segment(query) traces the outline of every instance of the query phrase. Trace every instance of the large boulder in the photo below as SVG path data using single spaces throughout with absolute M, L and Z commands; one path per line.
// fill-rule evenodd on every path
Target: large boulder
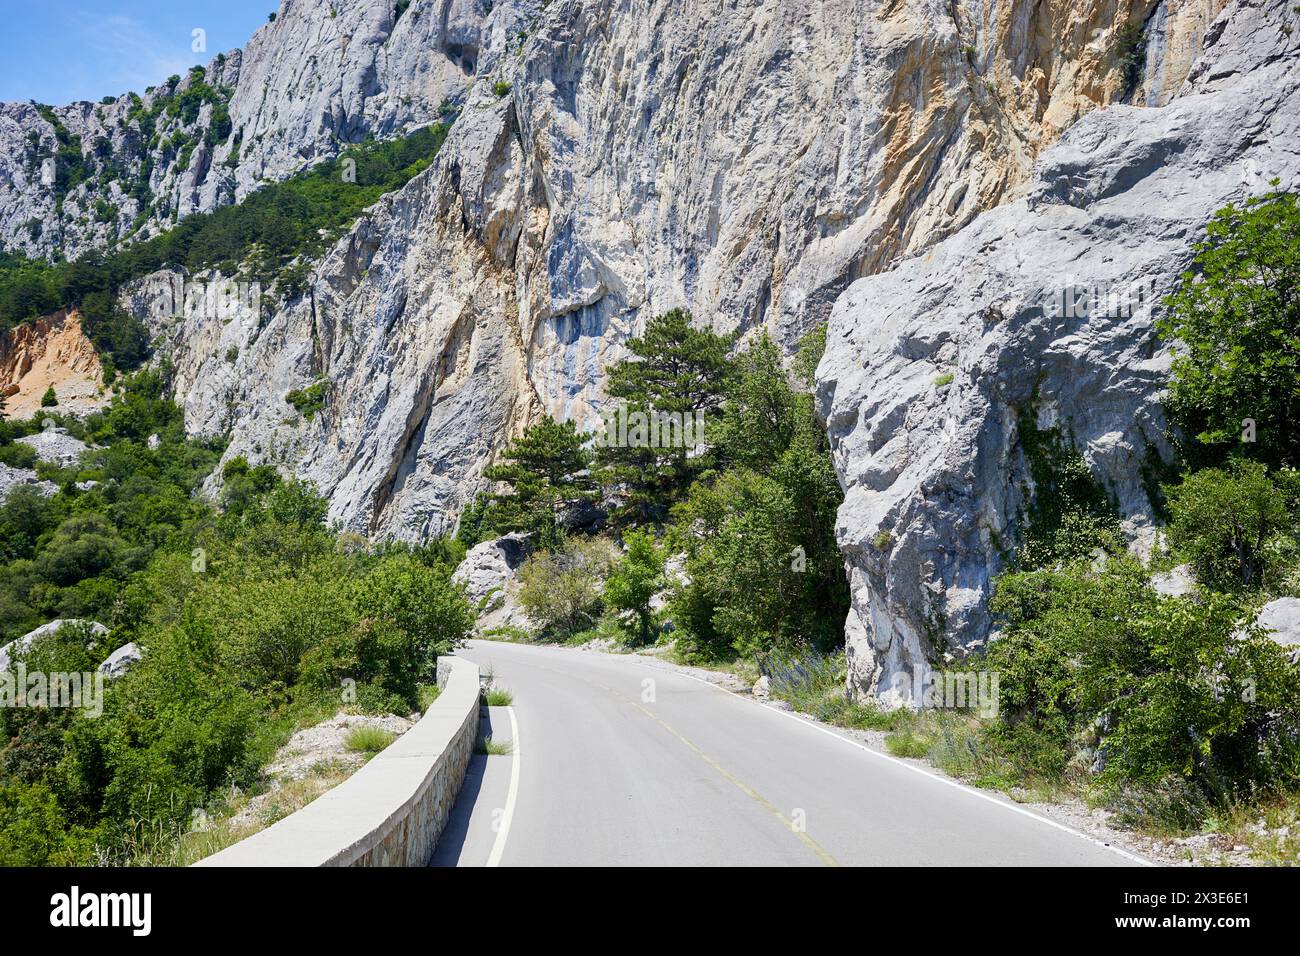
M 121 676 L 142 659 L 143 651 L 134 641 L 120 647 L 114 651 L 99 665 L 98 670 L 110 678 L 116 678 Z
M 1286 651 L 1290 660 L 1294 662 L 1300 661 L 1300 598 L 1292 597 L 1285 597 L 1270 602 L 1261 609 L 1256 621 L 1257 625 L 1265 630 L 1269 637 Z
M 66 626 L 87 626 L 92 637 L 99 637 L 108 633 L 109 629 L 101 623 L 78 619 L 55 619 L 0 647 L 0 670 L 6 670 L 10 667 L 13 657 L 24 652 L 37 640 L 54 634 Z
M 527 557 L 528 551 L 526 535 L 514 533 L 495 539 L 482 542 L 472 548 L 453 574 L 453 582 L 464 585 L 466 595 L 472 605 L 485 611 L 495 608 L 504 600 L 505 589 Z
M 1158 572 L 1152 575 L 1150 580 L 1151 586 L 1157 593 L 1167 597 L 1181 597 L 1186 596 L 1194 592 L 1197 586 L 1197 581 L 1190 565 L 1182 564 L 1163 572 Z
M 1021 514 L 1034 493 L 1020 423 L 1059 431 L 1113 496 L 1135 548 L 1151 544 L 1155 526 L 1142 475 L 1151 455 L 1168 455 L 1158 397 L 1167 379 L 1169 354 L 1154 330 L 1162 299 L 1192 262 L 1195 243 L 1216 209 L 1268 191 L 1275 176 L 1284 191 L 1300 187 L 1300 30 L 1292 30 L 1290 3 L 1238 0 L 1209 27 L 1203 53 L 1176 96 L 1159 109 L 1116 105 L 1084 116 L 1040 160 L 1022 198 L 990 212 L 931 249 L 885 272 L 855 281 L 836 302 L 818 375 L 817 398 L 845 494 L 836 533 L 847 562 L 853 605 L 845 628 L 851 687 L 894 704 L 913 704 L 929 670 L 949 652 L 958 658 L 989 635 L 991 582 L 1019 541 Z

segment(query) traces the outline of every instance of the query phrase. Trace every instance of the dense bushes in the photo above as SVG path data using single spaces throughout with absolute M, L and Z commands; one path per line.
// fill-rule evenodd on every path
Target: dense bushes
M 1293 196 L 1273 194 L 1218 212 L 1160 327 L 1175 348 L 1168 403 L 1184 474 L 1161 489 L 1169 520 L 1161 562 L 1190 564 L 1200 588 L 1186 597 L 1162 597 L 1149 584 L 1150 569 L 1120 553 L 1115 512 L 1075 451 L 1034 427 L 1032 411 L 1021 419 L 1021 432 L 1037 496 L 1026 516 L 1025 544 L 1013 568 L 997 578 L 992 606 L 1000 631 L 982 665 L 1000 674 L 1002 718 L 984 729 L 984 743 L 1019 771 L 1057 779 L 1084 754 L 1101 769 L 1098 781 L 1130 822 L 1197 827 L 1208 812 L 1300 787 L 1300 670 L 1251 620 L 1265 599 L 1300 592 L 1300 480 L 1291 465 L 1298 458 L 1294 417 L 1300 382 L 1296 345 L 1300 340 L 1300 314 L 1294 289 L 1300 261 L 1300 216 Z
M 1162 597 L 1148 586 L 1145 568 L 1125 558 L 1097 571 L 1087 564 L 1008 576 L 1001 580 L 992 608 L 1003 620 L 1004 632 L 988 651 L 986 666 L 1000 673 L 1002 702 L 1013 723 L 1027 721 L 1056 742 L 1062 769 L 1079 734 L 1093 727 L 1104 733 L 1105 782 L 1154 782 L 1175 773 L 1218 792 L 1277 782 L 1300 783 L 1300 715 L 1294 704 L 1300 694 L 1300 670 L 1287 664 L 1282 650 L 1258 630 L 1242 629 L 1241 608 L 1228 597 L 1210 594 L 1200 599 Z
M 524 568 L 522 600 L 531 617 L 548 633 L 567 635 L 593 627 L 599 614 L 631 644 L 656 640 L 663 617 L 670 621 L 678 652 L 685 658 L 707 660 L 798 648 L 838 646 L 848 599 L 844 572 L 832 531 L 841 496 L 825 437 L 814 418 L 811 397 L 786 371 L 778 348 L 764 335 L 737 351 L 733 338 L 693 327 L 686 312 L 672 311 L 654 319 L 629 346 L 632 357 L 611 367 L 609 390 L 618 403 L 603 435 L 580 435 L 572 424 L 543 419 L 504 452 L 503 463 L 486 472 L 507 489 L 479 499 L 465 515 L 460 533 L 468 544 L 494 532 L 527 531 L 541 552 Z M 585 525 L 562 520 L 599 501 L 627 552 L 611 569 L 587 567 L 571 541 Z M 685 429 L 666 432 L 678 440 L 655 443 L 636 431 L 655 414 L 702 422 L 703 432 L 687 443 Z M 795 366 L 809 376 L 824 346 L 824 330 L 813 331 Z M 669 587 L 670 607 L 664 616 L 653 612 L 650 598 Z M 665 575 L 668 553 L 683 555 L 685 568 Z
M 463 551 L 442 542 L 419 549 L 343 542 L 324 525 L 325 502 L 308 486 L 236 459 L 228 464 L 225 508 L 220 513 L 191 493 L 216 459 L 218 449 L 184 440 L 178 409 L 159 398 L 160 376 L 145 372 L 126 380 L 124 393 L 103 413 L 69 427 L 105 446 L 87 453 L 76 469 L 41 468 L 61 485 L 52 499 L 21 488 L 0 507 L 0 537 L 9 559 L 0 570 L 0 607 L 7 640 L 55 616 L 93 618 L 112 627 L 106 636 L 66 628 L 17 656 L 34 669 L 89 672 L 115 648 L 134 640 L 144 658 L 106 688 L 103 715 L 92 719 L 79 710 L 0 708 L 0 860 L 17 864 L 126 861 L 164 849 L 187 829 L 192 812 L 219 801 L 228 788 L 252 786 L 260 768 L 293 728 L 328 717 L 344 704 L 373 712 L 417 708 L 422 685 L 433 681 L 436 657 L 467 634 L 472 618 L 468 604 L 449 578 Z M 33 425 L 6 423 L 5 442 Z M 100 485 L 82 492 L 75 482 L 93 479 Z
M 564 639 L 590 626 L 602 611 L 602 585 L 618 558 L 618 547 L 605 538 L 573 539 L 554 551 L 542 550 L 530 557 L 520 569 L 520 602 L 530 619 L 540 626 L 544 635 Z

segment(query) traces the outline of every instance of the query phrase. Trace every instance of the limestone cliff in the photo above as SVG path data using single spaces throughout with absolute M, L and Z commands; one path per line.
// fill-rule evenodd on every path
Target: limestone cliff
M 837 533 L 849 567 L 853 604 L 846 632 L 852 685 L 898 703 L 911 700 L 917 679 L 949 657 L 964 653 L 988 635 L 990 581 L 1018 539 L 1021 511 L 1033 491 L 1017 421 L 1023 413 L 1037 414 L 1036 428 L 1058 428 L 1112 493 L 1136 548 L 1150 542 L 1152 518 L 1141 472 L 1150 454 L 1167 454 L 1157 398 L 1167 373 L 1168 349 L 1156 343 L 1154 327 L 1161 299 L 1191 262 L 1192 246 L 1215 209 L 1266 190 L 1275 177 L 1287 191 L 1300 187 L 1300 15 L 1287 3 L 1242 0 L 1215 21 L 1188 79 L 1163 108 L 1116 106 L 1083 117 L 1040 159 L 1024 197 L 994 210 L 928 251 L 853 284 L 835 304 L 826 355 L 818 370 L 818 397 L 846 493 Z
M 1242 162 L 1286 173 L 1284 145 L 1268 126 L 1296 113 L 1289 90 L 1291 4 L 1217 0 L 815 0 L 501 0 L 413 0 L 400 15 L 388 0 L 286 1 L 246 47 L 141 99 L 40 110 L 27 103 L 0 107 L 0 217 L 4 247 L 72 255 L 237 199 L 369 135 L 386 136 L 453 114 L 456 123 L 436 163 L 371 209 L 314 265 L 308 292 L 291 302 L 222 293 L 216 276 L 160 272 L 124 290 L 123 303 L 148 321 L 193 432 L 231 434 L 228 451 L 312 479 L 330 498 L 330 516 L 363 533 L 414 539 L 450 530 L 500 446 L 544 411 L 593 425 L 607 368 L 651 315 L 682 305 L 719 331 L 768 329 L 789 350 L 815 324 L 834 316 L 819 394 L 848 496 L 840 525 L 856 598 L 848 632 L 860 688 L 982 638 L 993 536 L 1012 543 L 1022 495 L 1012 416 L 1038 377 L 1043 415 L 1067 421 L 1100 473 L 1114 481 L 1136 533 L 1146 518 L 1129 466 L 1161 432 L 1149 399 L 1158 380 L 1148 316 L 1113 325 L 1069 327 L 1046 321 L 1031 299 L 1064 270 L 1089 270 L 1086 281 L 1121 280 L 1137 265 L 1171 276 L 1208 209 L 1230 197 Z M 85 163 L 58 197 L 31 178 L 49 153 L 70 157 L 74 137 Z M 1128 23 L 1142 24 L 1145 44 L 1120 36 Z
M 228 322 L 149 301 L 147 282 L 129 298 L 164 333 L 192 428 L 233 431 L 229 454 L 274 461 L 317 482 L 331 498 L 332 515 L 358 531 L 413 537 L 449 530 L 495 449 L 543 410 L 590 424 L 601 401 L 603 371 L 649 315 L 682 305 L 719 330 L 768 328 L 788 347 L 825 316 L 845 285 L 943 237 L 1011 195 L 1027 176 L 1035 154 L 1076 117 L 1125 94 L 1111 39 L 1129 11 L 1114 4 L 1011 5 L 995 16 L 982 6 L 931 2 L 754 2 L 725 7 L 680 2 L 559 0 L 546 6 L 495 7 L 482 28 L 499 56 L 477 56 L 474 79 L 437 166 L 379 205 L 317 265 L 311 294 L 295 304 Z M 317 382 L 327 395 L 324 409 L 307 421 L 293 415 L 283 396 Z M 416 117 L 389 118 L 391 96 L 367 108 L 390 129 Z M 1163 18 L 1170 36 L 1194 32 L 1178 8 Z M 243 57 L 271 62 L 264 29 Z M 500 46 L 495 31 L 506 16 L 522 27 Z M 386 48 L 396 57 L 400 22 Z M 273 99 L 295 103 L 292 87 Z M 401 21 L 425 8 L 416 1 Z

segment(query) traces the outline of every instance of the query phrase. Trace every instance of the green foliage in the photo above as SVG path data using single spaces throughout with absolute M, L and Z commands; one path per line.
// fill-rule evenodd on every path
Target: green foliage
M 511 92 L 512 86 L 508 81 L 497 81 L 493 86 L 494 94 L 499 98 L 506 96 Z
M 79 436 L 102 446 L 84 454 L 82 464 L 59 474 L 60 491 L 47 500 L 31 489 L 17 489 L 0 507 L 0 624 L 4 642 L 54 617 L 94 618 L 112 627 L 107 637 L 66 628 L 31 645 L 25 660 L 48 670 L 92 670 L 112 649 L 133 640 L 144 650 L 142 661 L 106 686 L 103 715 L 94 720 L 73 709 L 0 709 L 0 859 L 14 863 L 126 862 L 174 840 L 188 825 L 190 814 L 229 789 L 256 784 L 260 768 L 295 727 L 317 722 L 346 705 L 365 711 L 409 711 L 426 699 L 437 659 L 470 631 L 472 612 L 449 576 L 464 551 L 455 545 L 342 549 L 324 523 L 326 503 L 308 486 L 235 458 L 226 465 L 226 509 L 219 514 L 192 492 L 217 459 L 218 448 L 185 440 L 180 409 L 161 399 L 163 375 L 148 371 L 127 378 L 109 409 L 82 422 L 63 420 Z M 0 435 L 5 447 L 37 423 L 5 423 Z M 78 492 L 76 482 L 93 478 L 100 485 Z
M 591 456 L 573 422 L 558 423 L 548 416 L 532 426 L 501 453 L 501 462 L 484 470 L 486 478 L 510 486 L 508 491 L 491 495 L 482 506 L 485 510 L 470 516 L 480 535 L 488 528 L 498 534 L 518 531 L 534 533 L 536 546 L 555 547 L 561 542 L 561 529 L 558 518 L 565 510 L 593 500 L 598 489 L 590 474 Z
M 1156 783 L 1172 774 L 1187 778 L 1218 798 L 1247 793 L 1253 788 L 1292 787 L 1300 774 L 1300 714 L 1295 705 L 1300 687 L 1300 668 L 1287 663 L 1281 649 L 1256 628 L 1238 635 L 1242 611 L 1234 601 L 1212 593 L 1199 601 L 1162 597 L 1147 586 L 1145 569 L 1127 560 L 1113 562 L 1101 572 L 1080 563 L 1063 569 L 1006 574 L 1000 577 L 992 607 L 1003 623 L 1003 636 L 991 645 L 984 665 L 999 672 L 1005 728 L 1022 724 L 1050 736 L 1063 765 L 1072 738 L 1092 725 L 1105 726 L 1106 782 Z
M 1141 79 L 1145 64 L 1147 41 L 1144 25 L 1137 22 L 1126 22 L 1115 32 L 1113 53 L 1123 81 L 1123 92 L 1126 97 L 1135 89 Z
M 736 359 L 717 429 L 717 459 L 730 467 L 702 475 L 674 511 L 670 543 L 685 550 L 687 585 L 675 587 L 671 600 L 673 624 L 679 628 L 678 647 L 685 658 L 713 659 L 807 646 L 826 650 L 839 644 L 848 601 L 843 565 L 834 538 L 835 516 L 842 497 L 824 436 L 813 416 L 811 396 L 796 391 L 787 380 L 775 347 L 763 336 Z
M 344 744 L 347 749 L 356 752 L 371 754 L 378 753 L 391 744 L 395 738 L 394 734 L 382 728 L 371 725 L 360 725 L 351 729 L 345 737 Z
M 83 155 L 80 137 L 72 135 L 51 107 L 39 103 L 36 107 L 39 114 L 52 126 L 55 136 L 56 148 L 53 154 L 55 161 L 55 178 L 53 186 L 57 209 L 61 207 L 64 197 L 92 175 L 92 168 Z M 46 157 L 38 156 L 37 161 Z
M 327 380 L 322 379 L 303 389 L 292 390 L 286 394 L 285 401 L 294 408 L 305 418 L 309 420 L 318 412 L 324 408 L 329 385 Z
M 43 394 L 40 403 L 42 408 L 54 407 L 58 405 L 58 399 L 54 387 L 50 385 Z
M 1296 540 L 1300 531 L 1300 475 L 1294 470 L 1283 471 L 1271 479 L 1264 464 L 1239 459 L 1231 461 L 1226 469 L 1207 468 L 1190 475 L 1179 485 L 1165 489 L 1173 517 L 1168 528 L 1168 543 L 1175 553 L 1191 562 L 1201 583 L 1220 591 L 1261 589 L 1277 591 L 1300 555 Z
M 628 613 L 632 618 L 633 626 L 630 631 L 635 643 L 644 645 L 653 642 L 656 635 L 653 612 L 650 605 L 651 600 L 662 587 L 665 558 L 656 543 L 652 532 L 632 530 L 623 536 L 626 554 L 610 572 L 605 584 L 604 600 L 611 608 Z
M 486 706 L 510 706 L 513 702 L 513 694 L 507 689 L 495 687 L 490 687 L 483 692 L 483 701 Z
M 530 619 L 541 627 L 541 637 L 564 639 L 594 622 L 602 610 L 602 584 L 619 558 L 616 546 L 604 538 L 574 539 L 555 552 L 540 551 L 530 556 L 519 571 L 519 601 Z
M 666 414 L 686 416 L 703 413 L 705 440 L 726 394 L 733 370 L 727 353 L 734 339 L 692 326 L 689 312 L 676 309 L 650 320 L 643 335 L 629 340 L 626 346 L 633 356 L 610 367 L 606 391 L 610 397 L 624 404 L 628 416 Z M 671 505 L 680 499 L 693 480 L 711 464 L 706 448 L 687 448 L 683 442 L 656 448 L 611 440 L 596 450 L 603 484 L 613 486 L 621 503 L 614 516 L 620 524 L 664 520 Z
M 1090 556 L 1097 552 L 1118 553 L 1124 550 L 1116 510 L 1106 491 L 1093 476 L 1081 454 L 1068 443 L 1058 427 L 1041 429 L 1036 425 L 1036 401 L 1018 417 L 1018 433 L 1032 483 L 1032 496 L 1022 520 L 1024 541 L 1018 557 L 1018 565 L 1024 569 L 1039 568 Z
M 810 390 L 814 387 L 816 369 L 825 351 L 827 340 L 827 324 L 822 322 L 805 334 L 801 340 L 793 364 L 793 371 L 796 378 L 803 387 Z
M 1168 403 L 1171 418 L 1184 432 L 1181 450 L 1192 465 L 1217 464 L 1230 454 L 1252 457 L 1273 466 L 1300 466 L 1300 206 L 1294 194 L 1275 192 L 1218 211 L 1208 225 L 1205 238 L 1197 244 L 1193 270 L 1183 275 L 1180 289 L 1167 300 L 1168 312 L 1158 327 L 1164 339 L 1179 343 L 1172 366 Z M 1247 419 L 1256 424 L 1251 435 Z

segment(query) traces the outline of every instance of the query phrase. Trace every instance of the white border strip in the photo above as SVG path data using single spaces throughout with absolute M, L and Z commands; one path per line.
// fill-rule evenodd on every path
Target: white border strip
M 986 801 L 1080 838 L 1144 866 L 1153 867 L 1158 864 L 1121 848 L 1100 840 L 1046 817 L 914 764 L 881 752 L 834 731 L 813 720 L 791 712 L 764 706 L 752 698 L 735 692 L 718 684 L 685 672 L 669 669 L 674 672 L 776 714 L 792 720 L 801 725 L 835 738 L 874 756 Z
M 518 723 L 513 705 L 507 708 L 510 719 L 512 736 L 512 766 L 511 775 L 506 803 L 501 820 L 489 857 L 485 865 L 487 867 L 495 867 L 499 866 L 509 832 L 517 799 L 521 761 Z

